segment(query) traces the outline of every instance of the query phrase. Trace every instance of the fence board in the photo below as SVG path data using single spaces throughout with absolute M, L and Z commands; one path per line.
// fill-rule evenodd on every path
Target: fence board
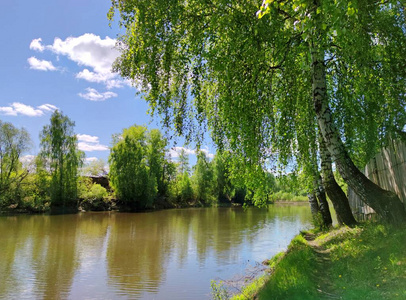
M 392 191 L 397 194 L 404 205 L 406 210 L 406 143 L 399 141 L 393 141 L 391 145 L 383 149 L 368 162 L 364 169 L 364 174 L 375 183 L 384 189 Z M 358 195 L 350 188 L 348 188 L 348 198 L 354 215 L 359 219 L 365 219 L 367 215 L 375 213 L 373 209 L 362 202 Z

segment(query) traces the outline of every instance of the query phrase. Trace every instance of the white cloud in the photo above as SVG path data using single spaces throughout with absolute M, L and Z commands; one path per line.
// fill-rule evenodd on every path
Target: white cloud
M 14 107 L 0 107 L 0 113 L 4 114 L 2 115 L 16 116 L 17 114 L 17 112 L 12 108 Z
M 207 158 L 213 159 L 214 158 L 214 154 L 210 153 L 208 149 L 200 149 L 201 151 L 205 153 Z
M 90 82 L 101 83 L 107 82 L 116 76 L 115 74 L 111 73 L 100 73 L 92 72 L 87 69 L 84 69 L 84 70 L 76 74 L 76 78 L 81 79 L 83 79 Z
M 92 151 L 104 151 L 109 150 L 108 146 L 103 145 L 99 143 L 99 137 L 85 134 L 77 134 L 78 142 L 79 140 L 78 146 L 79 150 L 91 152 Z
M 95 136 L 93 136 L 85 134 L 77 134 L 77 137 L 79 141 L 81 141 L 89 143 L 99 143 L 99 137 Z
M 127 86 L 134 87 L 139 89 L 139 83 L 121 79 L 118 74 L 111 72 L 112 64 L 121 53 L 115 48 L 116 40 L 107 36 L 103 38 L 92 33 L 87 33 L 77 37 L 69 37 L 64 40 L 60 38 L 56 37 L 51 45 L 43 45 L 41 38 L 31 40 L 30 49 L 40 51 L 48 50 L 59 56 L 65 56 L 80 66 L 84 66 L 83 70 L 76 74 L 76 78 L 88 81 L 88 82 L 104 84 L 107 89 L 120 88 Z
M 55 71 L 58 69 L 54 66 L 53 66 L 52 62 L 44 60 L 40 60 L 35 57 L 31 57 L 27 59 L 27 60 L 30 66 L 30 69 L 45 71 Z
M 57 108 L 57 107 L 53 105 L 49 104 L 44 104 L 40 106 L 38 106 L 38 109 L 45 111 L 52 111 L 52 112 L 58 109 Z
M 35 108 L 34 107 L 17 102 L 13 102 L 10 106 L 4 107 L 0 107 L 0 113 L 11 116 L 23 115 L 32 117 L 36 117 L 44 115 L 46 111 L 47 112 L 53 111 L 57 109 L 57 107 L 53 105 L 49 104 L 44 104 L 39 106 Z
M 57 54 L 66 56 L 80 66 L 85 66 L 86 68 L 76 74 L 76 78 L 86 80 L 90 82 L 102 83 L 105 84 L 108 89 L 120 87 L 127 84 L 124 80 L 119 79 L 119 75 L 111 72 L 112 65 L 115 60 L 121 53 L 115 48 L 116 40 L 106 36 L 104 39 L 92 33 L 87 33 L 77 37 L 69 37 L 64 40 L 55 37 L 53 44 L 45 46 L 45 48 Z M 32 40 L 33 47 L 40 48 L 41 45 L 39 40 Z
M 35 39 L 31 41 L 30 46 L 29 46 L 31 50 L 35 50 L 40 52 L 44 51 L 45 47 L 41 44 L 42 40 L 41 38 L 37 38 L 39 39 Z
M 117 88 L 121 88 L 125 85 L 130 86 L 128 87 L 132 87 L 134 86 L 130 83 L 128 82 L 131 82 L 127 80 L 123 80 L 111 79 L 106 82 L 106 88 L 108 89 Z M 133 85 L 139 90 L 140 90 L 140 88 Z
M 101 93 L 96 90 L 97 89 L 91 88 L 87 88 L 86 91 L 86 93 L 79 93 L 78 95 L 83 98 L 92 101 L 103 101 L 113 97 L 117 97 L 117 94 L 113 92 L 107 92 Z
M 90 152 L 95 151 L 106 151 L 110 149 L 107 146 L 99 144 L 94 144 L 83 142 L 79 142 L 78 145 L 79 150 Z
M 17 114 L 20 114 L 28 116 L 41 116 L 45 113 L 42 110 L 33 108 L 32 106 L 27 105 L 20 103 L 15 102 L 15 103 L 12 104 L 12 106 L 14 110 Z
M 173 147 L 169 149 L 169 154 L 172 158 L 176 158 L 179 157 L 181 152 L 184 150 L 186 155 L 195 155 L 195 150 L 190 149 L 183 147 Z
M 117 88 L 121 88 L 125 85 L 131 87 L 137 87 L 138 90 L 140 85 L 132 84 L 130 80 L 127 80 L 117 79 L 117 74 L 111 73 L 100 73 L 89 71 L 88 69 L 84 69 L 84 70 L 76 74 L 76 78 L 79 79 L 83 79 L 89 82 L 99 83 L 103 83 L 105 84 L 107 89 Z
M 119 54 L 119 50 L 115 49 L 116 40 L 107 36 L 103 39 L 96 35 L 91 33 L 87 33 L 78 37 L 69 37 L 65 40 L 56 37 L 53 44 L 46 47 L 54 52 L 54 53 L 68 56 L 73 61 L 81 65 L 92 67 L 97 73 L 106 73 L 110 72 L 112 64 Z
M 97 157 L 87 157 L 86 159 L 85 157 L 85 162 L 88 163 L 95 161 L 99 160 L 98 159 Z
M 170 154 L 171 158 L 177 158 L 179 157 L 182 150 L 184 150 L 186 155 L 195 155 L 197 154 L 197 150 L 195 149 L 191 149 L 183 147 L 172 147 L 169 151 L 169 156 Z M 199 150 L 203 152 L 207 155 L 205 156 L 211 159 L 214 158 L 214 154 L 210 153 L 208 149 L 201 149 Z

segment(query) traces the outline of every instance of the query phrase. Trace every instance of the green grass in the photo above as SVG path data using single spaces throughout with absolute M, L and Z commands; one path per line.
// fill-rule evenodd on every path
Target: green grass
M 299 234 L 291 243 L 286 254 L 280 260 L 270 260 L 274 270 L 263 279 L 248 286 L 246 291 L 232 299 L 251 299 L 256 295 L 258 299 L 328 299 L 327 293 L 342 299 L 406 299 L 406 227 L 397 228 L 386 225 L 367 223 L 355 228 L 344 227 L 332 230 L 326 233 L 319 233 L 312 246 Z M 321 260 L 320 256 L 327 257 L 327 261 Z M 318 248 L 319 254 L 315 250 L 314 245 Z M 319 289 L 325 292 L 320 294 Z
M 246 286 L 242 289 L 241 293 L 232 297 L 231 299 L 234 300 L 240 300 L 253 299 L 255 295 L 264 285 L 267 281 L 269 275 L 263 275 L 258 278 L 250 284 Z
M 308 197 L 307 196 L 295 195 L 291 193 L 280 191 L 271 195 L 270 196 L 270 200 L 274 202 L 282 201 L 295 202 L 306 202 L 308 201 Z
M 316 257 L 314 251 L 307 244 L 304 238 L 300 235 L 293 239 L 289 246 L 288 251 L 284 257 L 276 266 L 269 280 L 258 296 L 259 296 L 259 299 L 317 299 L 317 286 L 309 272 L 313 268 Z
M 338 236 L 325 242 L 324 246 L 331 251 L 330 257 L 331 259 L 331 278 L 335 291 L 344 299 L 406 299 L 406 228 L 394 228 L 389 226 L 369 224 L 357 229 L 349 230 L 342 237 Z

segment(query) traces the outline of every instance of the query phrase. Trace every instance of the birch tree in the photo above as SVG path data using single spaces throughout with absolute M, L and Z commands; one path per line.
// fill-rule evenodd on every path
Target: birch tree
M 306 164 L 309 151 L 314 146 L 319 131 L 341 175 L 350 187 L 387 222 L 404 222 L 406 214 L 400 200 L 392 193 L 383 190 L 367 179 L 356 167 L 390 137 L 396 137 L 405 125 L 405 86 L 406 44 L 404 7 L 400 1 L 334 0 L 265 0 L 257 14 L 260 2 L 252 0 L 203 0 L 181 1 L 172 0 L 132 1 L 113 0 L 109 18 L 117 14 L 126 33 L 119 38 L 118 46 L 122 53 L 113 69 L 141 86 L 152 111 L 161 115 L 165 126 L 173 124 L 179 134 L 200 139 L 208 126 L 217 146 L 229 148 L 252 164 L 265 164 L 271 153 L 275 155 L 283 166 L 294 157 L 299 165 Z M 365 128 L 365 123 L 374 125 Z

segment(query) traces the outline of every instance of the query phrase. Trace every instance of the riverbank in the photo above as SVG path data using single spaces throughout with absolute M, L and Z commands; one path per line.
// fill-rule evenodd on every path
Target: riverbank
M 169 209 L 189 208 L 210 207 L 240 207 L 244 204 L 231 202 L 220 202 L 211 206 L 204 206 L 195 202 L 188 203 L 181 205 L 171 202 L 166 199 L 158 199 L 153 208 L 139 209 L 135 210 L 128 206 L 124 205 L 114 198 L 109 197 L 102 200 L 95 200 L 91 201 L 80 199 L 78 201 L 77 207 L 51 207 L 49 202 L 48 202 L 40 207 L 30 204 L 16 205 L 16 204 L 6 207 L 0 208 L 0 215 L 38 214 L 56 214 L 86 212 L 114 211 L 125 212 L 148 212 Z M 271 205 L 301 205 L 307 202 L 290 200 L 280 200 L 273 202 L 267 204 Z M 255 206 L 251 204 L 246 206 Z
M 291 202 L 308 202 L 308 198 L 307 196 L 299 195 L 295 195 L 291 193 L 280 191 L 269 196 L 269 201 L 274 202 Z
M 406 227 L 396 228 L 391 226 L 373 223 L 366 223 L 354 228 L 343 227 L 324 233 L 304 232 L 294 238 L 285 253 L 281 253 L 270 260 L 268 273 L 242 289 L 241 294 L 234 296 L 233 300 L 240 299 L 406 299 L 406 236 Z
M 124 204 L 114 197 L 106 197 L 103 199 L 91 199 L 93 200 L 78 199 L 75 206 L 67 207 L 52 207 L 49 202 L 43 201 L 44 205 L 38 206 L 32 203 L 20 203 L 19 205 L 15 204 L 5 207 L 0 207 L 0 215 L 37 214 L 67 214 L 83 212 L 120 211 L 118 212 L 140 212 L 157 211 L 166 209 L 200 207 L 194 204 L 177 205 L 164 198 L 157 200 L 153 207 L 142 209 L 136 209 Z

